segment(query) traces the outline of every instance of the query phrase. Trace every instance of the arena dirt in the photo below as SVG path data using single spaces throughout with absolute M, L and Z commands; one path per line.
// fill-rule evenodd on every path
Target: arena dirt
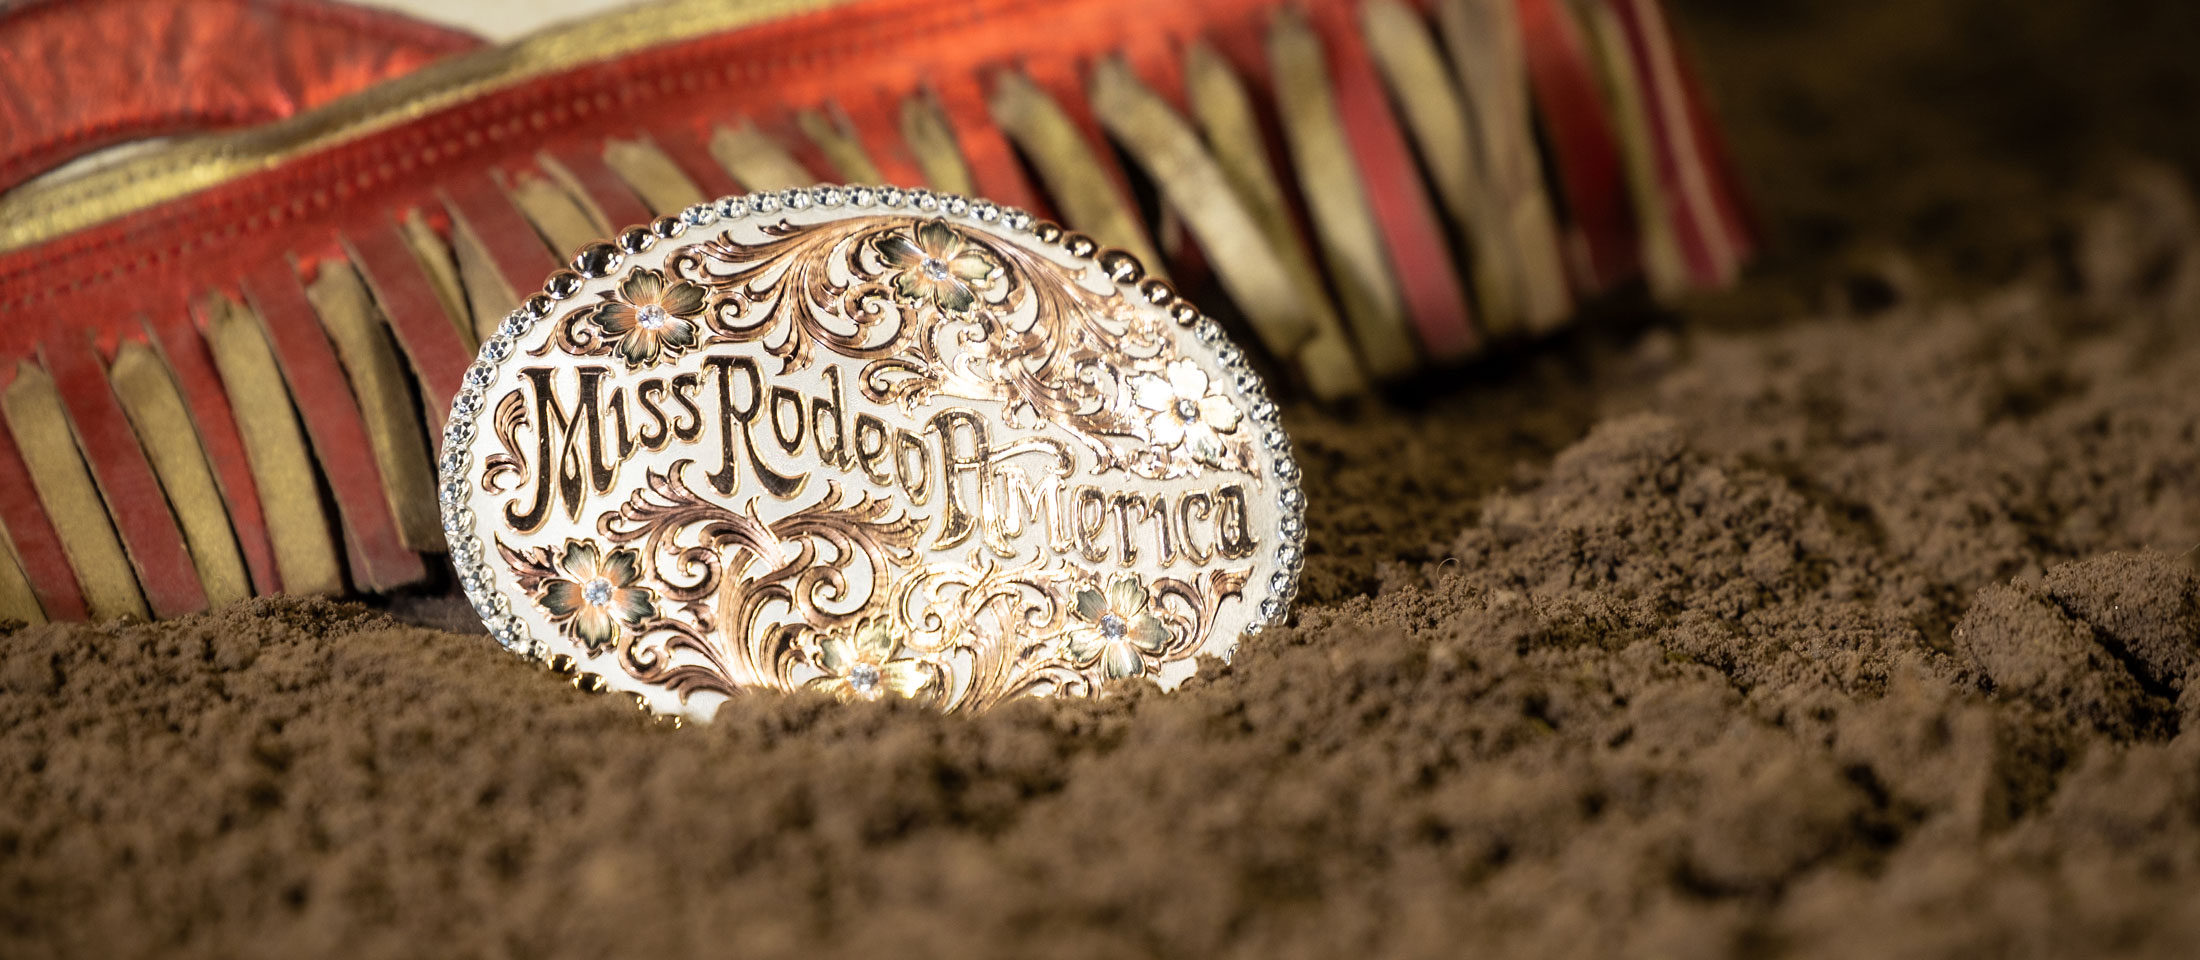
M 611 697 L 586 697 L 468 636 L 416 625 L 450 609 L 418 598 L 382 611 L 327 601 L 268 601 L 168 624 L 15 628 L 0 644 L 0 956 L 130 956 L 1683 957 L 2195 956 L 2200 940 L 2200 388 L 2200 233 L 2184 188 L 2194 155 L 2166 117 L 2194 82 L 2166 66 L 2181 13 L 2010 12 L 2004 3 L 1683 4 L 1780 250 L 1745 287 L 1656 318 L 1620 305 L 1577 332 L 1350 410 L 1290 410 L 1313 505 L 1307 590 L 1293 620 L 1173 696 L 1126 686 L 1098 703 L 1022 703 L 975 719 L 793 696 L 732 703 L 713 725 L 664 730 Z M 2114 44 L 2113 65 L 2057 72 L 2070 52 Z

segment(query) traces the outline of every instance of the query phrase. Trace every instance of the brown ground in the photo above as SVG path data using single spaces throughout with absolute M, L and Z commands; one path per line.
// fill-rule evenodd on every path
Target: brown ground
M 658 730 L 611 699 L 585 698 L 474 639 L 405 626 L 354 605 L 277 601 L 168 625 L 20 629 L 0 654 L 0 956 L 1460 956 L 2195 956 L 2200 944 L 2200 545 L 2200 242 L 2175 173 L 2107 177 L 2127 151 L 2195 170 L 2190 5 L 1855 2 L 1832 5 L 1695 0 L 1684 8 L 1784 253 L 1747 287 L 1660 321 L 1614 319 L 1452 388 L 1430 386 L 1357 413 L 1292 412 L 1314 503 L 1310 577 L 1295 627 L 1248 645 L 1236 667 L 1177 695 L 1015 706 L 974 720 L 800 698 L 737 703 L 709 728 Z

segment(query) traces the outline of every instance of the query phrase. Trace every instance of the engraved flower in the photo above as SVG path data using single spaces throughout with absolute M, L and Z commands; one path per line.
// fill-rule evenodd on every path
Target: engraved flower
M 912 238 L 896 232 L 877 241 L 875 247 L 884 263 L 895 271 L 890 281 L 897 294 L 906 301 L 935 303 L 942 311 L 967 311 L 976 301 L 976 292 L 985 289 L 1002 268 L 996 257 L 943 220 L 933 219 L 916 225 Z
M 699 342 L 700 329 L 697 321 L 704 311 L 705 293 L 701 286 L 682 279 L 669 279 L 658 269 L 641 268 L 633 270 L 615 293 L 606 295 L 608 301 L 595 308 L 594 323 L 631 369 L 647 366 L 663 358 L 676 358 Z
M 872 618 L 860 622 L 845 636 L 832 634 L 819 641 L 816 663 L 826 673 L 809 681 L 807 687 L 847 699 L 877 700 L 889 693 L 908 699 L 927 692 L 936 678 L 936 667 L 907 655 L 886 618 Z
M 1208 393 L 1209 376 L 1191 359 L 1180 359 L 1166 365 L 1162 374 L 1148 374 L 1136 378 L 1132 385 L 1134 403 L 1151 413 L 1149 424 L 1153 442 L 1165 448 L 1185 450 L 1200 460 L 1214 460 L 1225 451 L 1220 435 L 1236 430 L 1242 417 L 1235 405 L 1221 393 Z
M 1124 575 L 1110 582 L 1105 593 L 1087 586 L 1077 592 L 1072 612 L 1077 621 L 1071 628 L 1065 652 L 1080 667 L 1100 662 L 1108 678 L 1137 677 L 1146 672 L 1147 658 L 1160 654 L 1172 639 L 1168 627 L 1149 611 L 1149 598 L 1145 586 L 1134 576 Z
M 557 566 L 564 576 L 544 579 L 537 600 L 550 618 L 594 654 L 614 643 L 622 623 L 631 630 L 657 615 L 652 590 L 634 585 L 640 574 L 639 554 L 633 549 L 613 549 L 605 556 L 593 541 L 568 539 Z

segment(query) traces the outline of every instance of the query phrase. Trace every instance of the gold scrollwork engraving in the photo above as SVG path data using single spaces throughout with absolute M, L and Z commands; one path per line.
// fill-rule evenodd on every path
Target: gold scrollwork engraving
M 1164 315 L 1031 249 L 939 219 L 871 215 L 807 224 L 766 222 L 692 241 L 559 316 L 494 407 L 495 449 L 485 456 L 479 488 L 502 501 L 496 549 L 545 618 L 592 654 L 611 653 L 626 676 L 678 696 L 811 688 L 853 698 L 898 695 L 965 710 L 1024 695 L 1089 693 L 1108 678 L 1145 675 L 1205 648 L 1225 605 L 1241 598 L 1258 548 L 1247 491 L 1266 487 L 1240 399 L 1183 352 Z

